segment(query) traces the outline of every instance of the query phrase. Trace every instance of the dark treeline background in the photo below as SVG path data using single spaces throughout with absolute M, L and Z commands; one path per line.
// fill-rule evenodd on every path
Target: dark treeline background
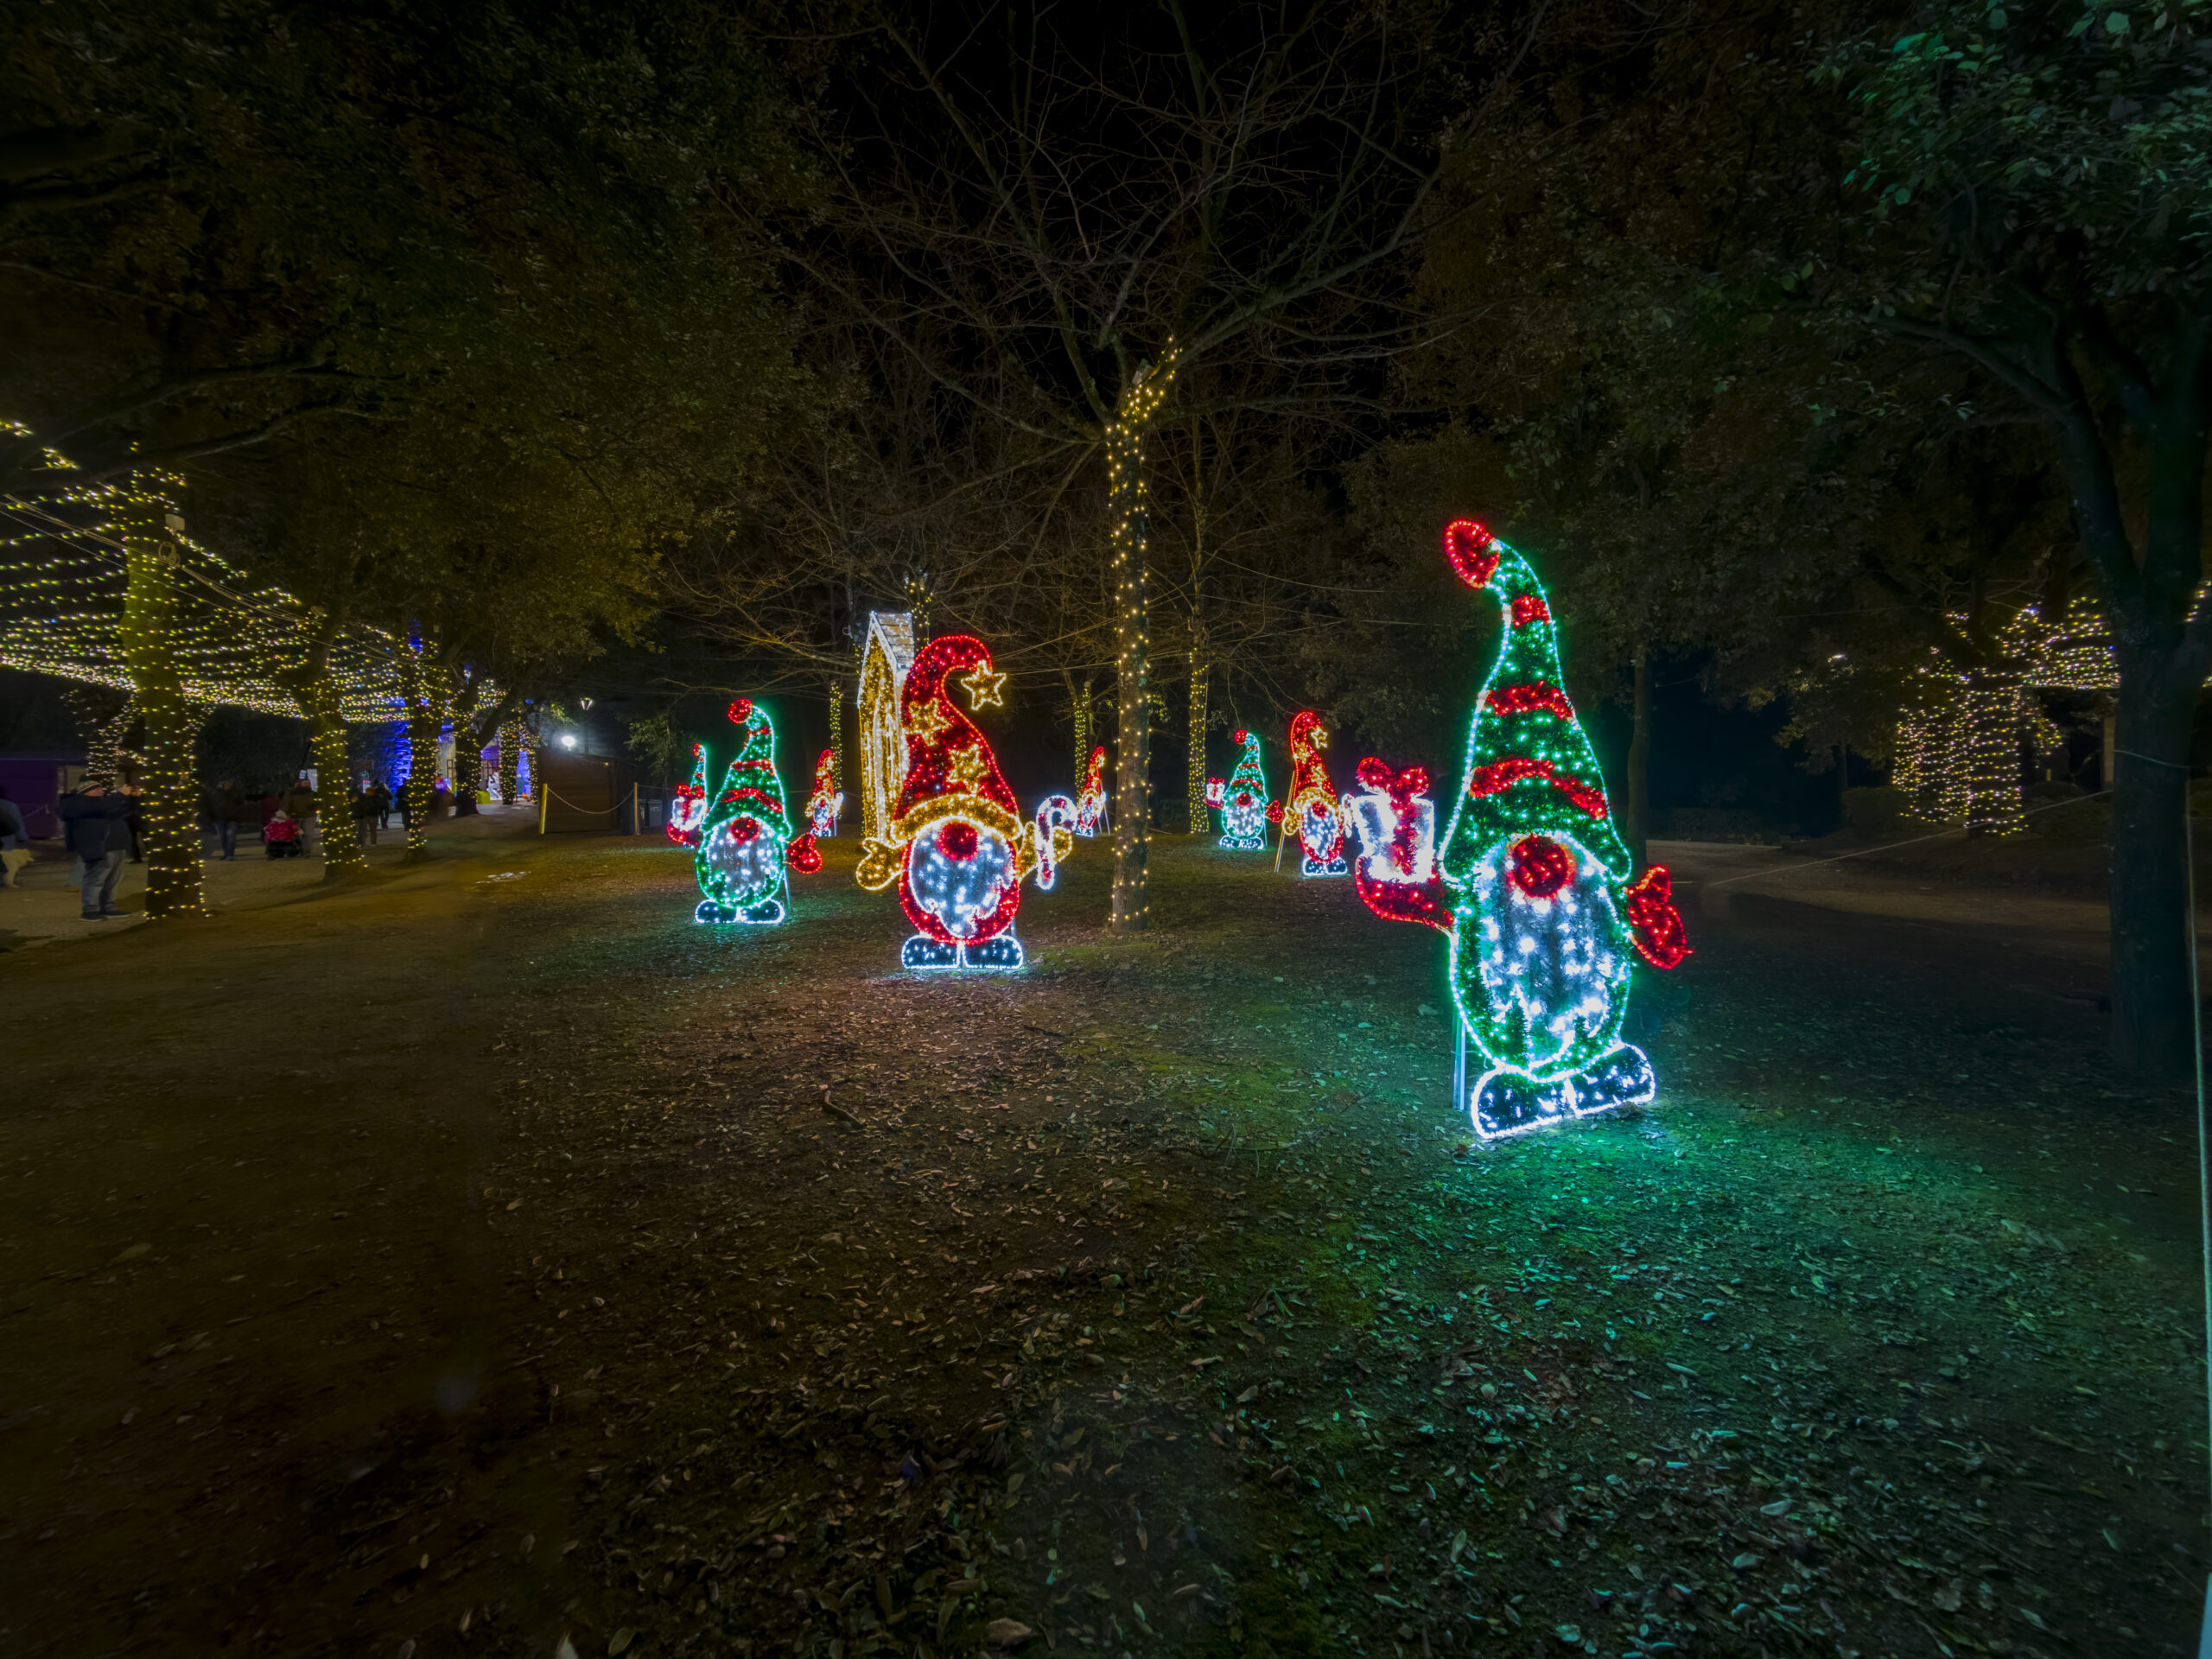
M 1364 753 L 1431 761 L 1448 784 L 1493 623 L 1447 577 L 1436 538 L 1448 518 L 1475 514 L 1537 558 L 1632 842 L 1700 812 L 1809 833 L 1834 827 L 1840 787 L 1884 778 L 1900 723 L 1944 687 L 2017 681 L 2021 613 L 2092 618 L 2112 672 L 2096 695 L 2044 699 L 2044 770 L 2068 771 L 2117 719 L 2113 825 L 2115 1045 L 2128 1063 L 2171 1071 L 2186 1060 L 2181 806 L 2212 626 L 2198 611 L 2207 418 L 2202 9 L 1700 0 L 1634 10 L 1592 1 L 1096 9 L 557 0 L 530 6 L 133 3 L 0 13 L 0 489 L 20 500 L 167 468 L 195 536 L 332 618 L 418 637 L 465 708 L 479 680 L 594 718 L 668 773 L 739 691 L 777 700 L 789 780 L 802 790 L 874 608 L 982 634 L 1014 680 L 997 739 L 1023 785 L 1068 787 L 1077 717 L 1116 749 L 1121 819 L 1184 829 L 1194 744 L 1220 772 L 1235 725 L 1280 738 L 1296 707 L 1328 715 L 1340 779 Z M 1139 926 L 1145 838 L 1122 835 L 1116 919 Z

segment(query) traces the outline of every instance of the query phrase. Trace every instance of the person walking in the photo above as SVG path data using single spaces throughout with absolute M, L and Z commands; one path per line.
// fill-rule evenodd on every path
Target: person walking
M 377 843 L 378 808 L 373 791 L 364 785 L 355 795 L 350 809 L 357 845 L 364 849 Z
M 114 903 L 114 893 L 130 840 L 128 819 L 136 809 L 137 785 L 126 785 L 111 792 L 99 783 L 87 783 L 60 798 L 59 810 L 67 844 L 80 861 L 81 911 L 84 919 L 107 919 L 119 913 Z
M 371 785 L 370 793 L 375 804 L 376 826 L 378 830 L 389 830 L 393 805 L 393 792 L 384 780 L 378 779 Z
M 208 803 L 207 811 L 218 832 L 222 861 L 235 861 L 235 850 L 239 824 L 253 821 L 253 806 L 233 779 L 221 779 Z
M 14 887 L 17 871 L 30 861 L 26 826 L 19 807 L 9 798 L 4 787 L 0 787 L 0 887 Z
M 301 849 L 303 854 L 312 854 L 315 849 L 318 804 L 314 785 L 306 772 L 298 775 L 284 803 L 285 810 L 299 827 Z

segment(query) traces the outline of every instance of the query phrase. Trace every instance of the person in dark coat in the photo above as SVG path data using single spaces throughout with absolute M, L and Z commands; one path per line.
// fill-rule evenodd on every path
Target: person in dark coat
M 60 798 L 59 812 L 67 844 L 80 861 L 81 910 L 84 919 L 105 919 L 118 914 L 113 896 L 130 839 L 128 820 L 137 807 L 137 787 L 129 785 L 111 791 L 99 783 L 87 783 Z
M 356 795 L 350 808 L 357 843 L 363 848 L 377 843 L 378 809 L 374 791 L 364 786 Z
M 221 860 L 234 862 L 236 842 L 240 824 L 255 822 L 255 808 L 232 779 L 223 779 L 209 798 L 205 809 L 219 834 Z
M 0 887 L 14 886 L 17 871 L 30 861 L 25 823 L 20 809 L 8 797 L 4 787 L 0 787 Z

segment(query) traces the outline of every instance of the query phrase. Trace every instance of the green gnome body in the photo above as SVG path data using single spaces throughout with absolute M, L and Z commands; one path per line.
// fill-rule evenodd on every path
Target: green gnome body
M 694 917 L 702 922 L 772 925 L 785 920 L 785 861 L 791 838 L 782 785 L 775 766 L 775 734 L 768 715 L 747 698 L 732 702 L 728 716 L 738 729 L 740 746 L 707 812 L 695 854 L 695 870 L 702 897 Z
M 1435 925 L 1450 938 L 1449 984 L 1468 1039 L 1488 1063 L 1465 1097 L 1478 1132 L 1490 1138 L 1651 1098 L 1656 1085 L 1646 1056 L 1620 1039 L 1635 954 L 1669 969 L 1688 954 L 1662 868 L 1631 882 L 1632 858 L 1615 830 L 1594 751 L 1562 690 L 1556 627 L 1541 585 L 1525 557 L 1464 519 L 1446 531 L 1446 552 L 1462 582 L 1498 601 L 1504 632 L 1470 726 L 1463 783 L 1439 850 L 1421 846 L 1422 827 L 1434 824 L 1422 768 L 1400 774 L 1371 760 L 1358 769 L 1366 792 L 1351 802 L 1363 849 L 1355 877 L 1363 897 L 1379 915 Z

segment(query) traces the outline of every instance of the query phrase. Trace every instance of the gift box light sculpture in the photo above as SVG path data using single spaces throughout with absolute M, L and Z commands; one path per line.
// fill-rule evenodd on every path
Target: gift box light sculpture
M 1217 798 L 1211 779 L 1209 782 L 1209 801 L 1219 804 L 1224 829 L 1217 845 L 1231 850 L 1265 851 L 1270 814 L 1258 735 L 1242 728 L 1232 735 L 1242 749 L 1239 761 Z
M 1593 749 L 1562 690 L 1557 632 L 1544 593 L 1526 558 L 1470 520 L 1446 528 L 1444 550 L 1463 583 L 1493 596 L 1503 611 L 1503 633 L 1470 726 L 1463 783 L 1440 850 L 1424 768 L 1397 772 L 1371 758 L 1357 768 L 1363 793 L 1347 801 L 1362 843 L 1355 886 L 1376 915 L 1435 926 L 1449 938 L 1448 983 L 1464 1039 L 1487 1064 L 1462 1099 L 1483 1138 L 1498 1137 L 1653 1098 L 1656 1080 L 1643 1052 L 1620 1039 L 1635 956 L 1670 969 L 1689 954 L 1666 870 L 1655 867 L 1630 883 L 1631 860 L 1613 824 Z
M 970 635 L 949 635 L 931 640 L 918 652 L 905 676 L 900 714 L 908 753 L 907 767 L 884 835 L 864 841 L 856 878 L 863 887 L 876 891 L 897 883 L 901 907 L 917 931 L 901 947 L 902 966 L 919 969 L 1020 968 L 1025 957 L 1013 930 L 1024 877 L 1037 870 L 1045 887 L 1073 845 L 1067 831 L 1039 822 L 1024 824 L 988 741 L 951 697 L 947 681 L 960 674 L 974 709 L 998 704 L 1004 675 L 993 671 L 988 646 Z
M 738 729 L 739 747 L 700 830 L 694 866 L 702 897 L 694 918 L 701 922 L 775 925 L 785 919 L 786 868 L 820 868 L 810 836 L 792 842 L 781 783 L 775 768 L 775 734 L 766 712 L 743 697 L 730 704 L 728 715 Z
M 703 745 L 694 745 L 695 768 L 690 783 L 677 786 L 670 804 L 665 832 L 671 842 L 687 848 L 696 848 L 710 806 L 708 798 L 708 760 Z
M 1338 799 L 1322 753 L 1330 738 L 1319 715 L 1309 710 L 1299 713 L 1292 721 L 1288 738 L 1294 772 L 1287 803 L 1287 812 L 1300 839 L 1303 853 L 1301 869 L 1306 876 L 1341 876 L 1347 873 L 1344 830 Z

